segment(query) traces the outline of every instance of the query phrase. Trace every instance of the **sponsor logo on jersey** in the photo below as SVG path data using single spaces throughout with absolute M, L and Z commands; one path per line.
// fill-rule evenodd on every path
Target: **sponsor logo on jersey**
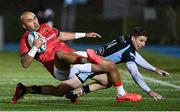
M 45 28 L 44 31 L 47 32 L 50 30 L 47 28 Z
M 101 48 L 97 50 L 97 54 L 99 55 L 103 55 L 105 50 L 104 47 L 101 47 Z
M 117 42 L 118 41 L 114 40 L 109 43 L 107 45 L 106 49 L 108 49 L 117 44 Z

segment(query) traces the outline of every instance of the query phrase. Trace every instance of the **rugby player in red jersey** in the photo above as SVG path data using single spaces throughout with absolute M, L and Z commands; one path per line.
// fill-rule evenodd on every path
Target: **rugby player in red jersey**
M 123 87 L 118 70 L 113 62 L 106 60 L 102 59 L 101 57 L 96 55 L 96 54 L 93 50 L 89 49 L 87 51 L 87 58 L 76 54 L 74 49 L 73 49 L 68 46 L 63 42 L 61 41 L 77 39 L 84 37 L 99 37 L 99 35 L 98 34 L 93 32 L 89 33 L 77 33 L 61 32 L 55 28 L 52 27 L 46 24 L 42 24 L 40 25 L 37 18 L 35 14 L 31 12 L 25 12 L 21 14 L 20 18 L 24 28 L 27 30 L 22 37 L 20 41 L 20 51 L 21 63 L 23 67 L 24 68 L 28 68 L 34 59 L 38 61 L 43 64 L 46 69 L 57 79 L 58 79 L 60 74 L 63 75 L 69 74 L 69 71 L 71 67 L 71 64 L 79 64 L 91 62 L 93 64 L 85 64 L 82 68 L 81 72 L 97 72 L 106 73 L 109 75 L 110 79 L 114 85 L 117 89 L 117 93 L 121 96 L 126 96 L 127 100 L 134 101 L 139 101 L 141 98 L 141 96 L 137 94 L 126 94 L 126 93 Z M 27 88 L 21 84 L 22 83 L 17 84 L 15 93 L 11 101 L 15 104 L 18 100 L 20 98 L 27 92 L 28 93 L 39 94 L 59 96 L 63 96 L 65 94 L 69 91 L 75 89 L 75 88 L 71 86 L 73 85 L 74 81 L 67 81 L 57 86 L 46 85 L 44 86 L 33 86 L 29 88 Z M 37 39 L 34 39 L 34 44 L 31 48 L 28 44 L 27 39 L 29 35 L 30 32 L 37 32 L 38 34 L 41 38 Z M 43 53 L 39 53 L 38 50 L 45 42 L 46 44 L 46 49 Z M 59 78 L 62 80 L 66 80 L 67 79 Z M 79 77 L 73 77 L 77 79 Z

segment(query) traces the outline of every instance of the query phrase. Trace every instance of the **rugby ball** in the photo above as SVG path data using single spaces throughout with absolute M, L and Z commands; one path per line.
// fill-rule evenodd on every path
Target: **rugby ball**
M 36 32 L 29 32 L 28 39 L 29 40 L 27 40 L 30 47 L 32 47 L 34 44 L 34 39 L 37 39 L 42 38 L 41 34 L 40 34 Z M 44 44 L 38 49 L 38 53 L 44 53 L 46 49 L 46 43 Z

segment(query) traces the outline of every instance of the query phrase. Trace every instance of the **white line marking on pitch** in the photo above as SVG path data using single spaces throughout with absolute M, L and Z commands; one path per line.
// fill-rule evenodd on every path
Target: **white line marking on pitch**
M 164 86 L 168 86 L 176 89 L 180 89 L 180 86 L 169 83 L 164 81 L 156 80 L 156 79 L 144 76 L 143 75 L 144 79 L 145 79 L 152 82 L 158 83 Z M 123 72 L 127 75 L 128 75 L 128 72 L 127 72 L 123 70 L 119 70 Z
M 162 85 L 171 87 L 176 89 L 180 89 L 180 86 L 168 83 L 168 82 L 157 80 L 153 78 L 148 77 L 144 77 L 144 79 L 157 83 L 161 84 Z

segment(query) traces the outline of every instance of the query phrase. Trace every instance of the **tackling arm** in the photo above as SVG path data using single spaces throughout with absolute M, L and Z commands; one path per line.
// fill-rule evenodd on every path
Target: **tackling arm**
M 60 32 L 60 36 L 59 34 L 58 39 L 62 41 L 71 40 L 82 38 L 87 37 L 91 38 L 102 37 L 100 35 L 94 32 L 84 33 L 79 33 L 65 32 Z

